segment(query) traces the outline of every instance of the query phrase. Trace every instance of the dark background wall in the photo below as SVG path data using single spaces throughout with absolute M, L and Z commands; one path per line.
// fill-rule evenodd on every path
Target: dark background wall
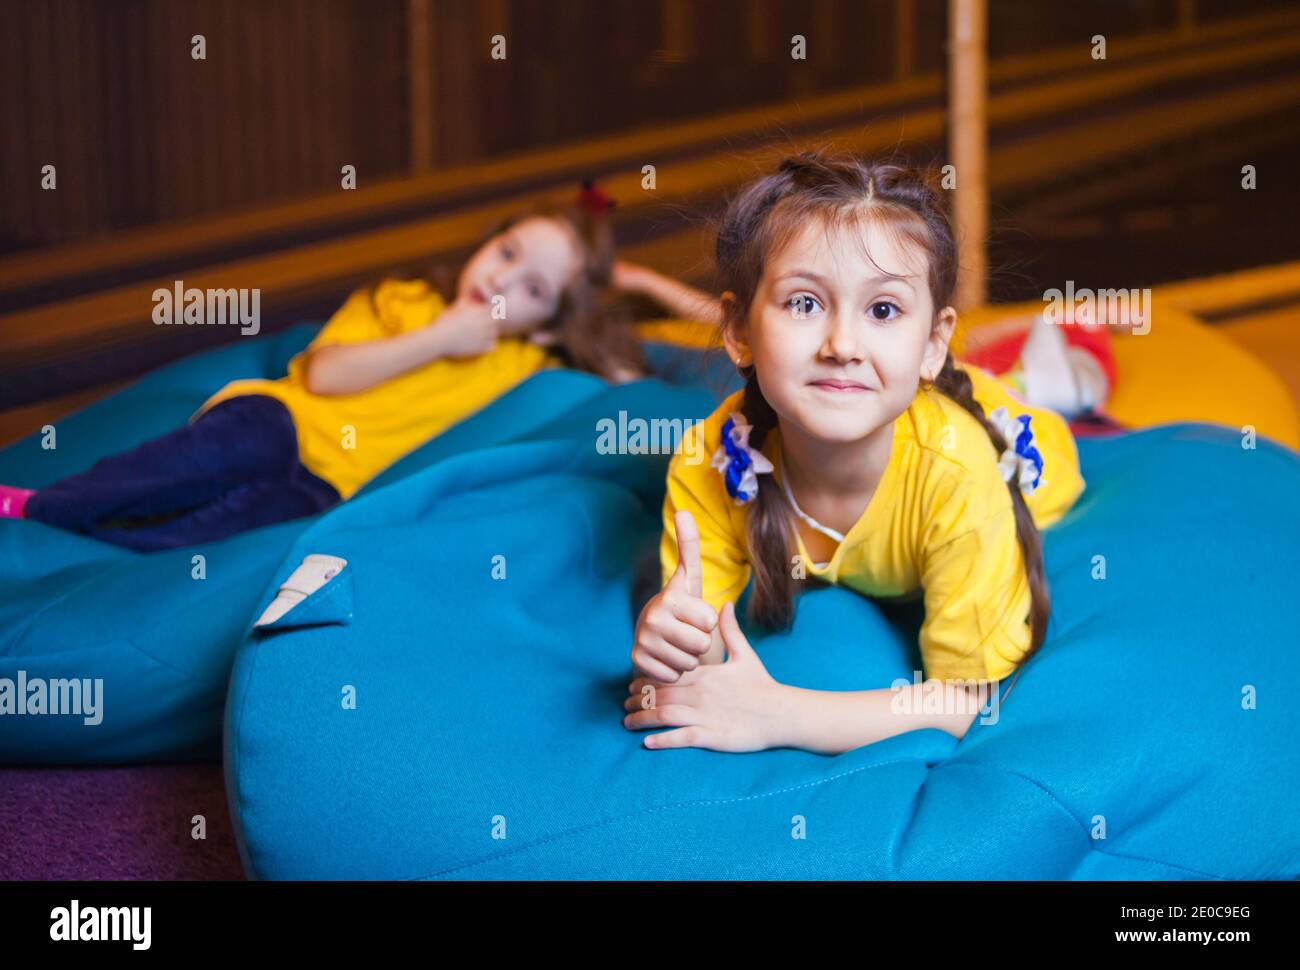
M 879 0 L 259 0 L 5 0 L 0 6 L 0 87 L 5 97 L 0 134 L 0 254 L 136 227 L 310 195 L 336 188 L 341 164 L 353 164 L 366 181 L 472 162 L 600 134 L 693 118 L 942 69 L 946 28 L 945 0 L 915 0 L 906 42 L 899 42 L 904 5 Z M 995 0 L 990 4 L 989 51 L 992 59 L 1072 44 L 1097 32 L 1115 38 L 1177 26 L 1179 0 L 1092 0 L 1065 3 Z M 1281 6 L 1276 0 L 1198 0 L 1195 15 L 1202 21 Z M 794 33 L 803 33 L 816 56 L 797 63 L 784 54 Z M 488 37 L 506 34 L 509 71 L 490 59 Z M 50 161 L 58 164 L 59 191 L 41 192 L 37 172 Z M 206 38 L 207 60 L 190 58 L 190 37 Z M 420 90 L 431 100 L 428 114 L 411 111 Z

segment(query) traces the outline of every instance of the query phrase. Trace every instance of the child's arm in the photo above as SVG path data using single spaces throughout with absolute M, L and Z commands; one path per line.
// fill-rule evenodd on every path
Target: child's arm
M 718 326 L 722 320 L 721 301 L 704 292 L 658 272 L 646 266 L 619 260 L 614 263 L 611 283 L 614 287 L 622 291 L 638 293 L 649 297 L 680 317 Z
M 923 728 L 939 728 L 961 740 L 982 707 L 988 705 L 989 691 L 997 686 L 967 685 L 931 678 L 921 684 L 911 684 L 898 690 L 888 688 L 851 692 L 821 691 L 785 686 L 786 712 L 783 745 L 828 754 L 842 753 L 895 735 Z M 941 692 L 937 701 L 933 692 Z
M 733 603 L 724 604 L 718 623 L 728 656 L 725 663 L 689 669 L 669 684 L 642 675 L 629 684 L 624 726 L 632 730 L 667 727 L 678 728 L 645 738 L 649 748 L 695 747 L 737 752 L 792 746 L 820 753 L 842 753 L 892 736 L 924 728 L 937 728 L 962 738 L 997 684 L 993 681 L 971 686 L 938 679 L 903 687 L 850 692 L 809 690 L 778 683 L 771 676 L 737 624 Z
M 488 352 L 496 342 L 498 321 L 493 320 L 489 306 L 458 301 L 439 314 L 429 325 L 395 336 L 349 344 L 325 344 L 310 351 L 305 364 L 305 384 L 311 393 L 323 395 L 343 395 L 357 393 L 440 358 L 470 356 Z

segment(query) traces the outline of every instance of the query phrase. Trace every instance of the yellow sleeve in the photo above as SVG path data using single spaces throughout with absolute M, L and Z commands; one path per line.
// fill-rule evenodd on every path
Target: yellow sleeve
M 353 344 L 390 337 L 421 328 L 431 322 L 445 307 L 441 296 L 424 280 L 387 280 L 374 287 L 365 287 L 354 291 L 340 309 L 331 317 L 309 345 L 309 349 L 331 344 Z
M 925 617 L 920 633 L 920 651 L 926 677 L 948 680 L 999 680 L 1011 674 L 1030 647 L 1032 631 L 1028 622 L 1031 596 L 1016 533 L 1015 516 L 1009 492 L 1005 503 L 993 502 L 991 512 L 985 515 L 982 502 L 968 503 L 963 493 L 982 484 L 978 482 L 959 486 L 945 504 L 927 544 L 920 576 L 924 592 Z M 1007 488 L 1000 479 L 981 486 Z
M 683 445 L 670 461 L 663 512 L 663 530 L 660 550 L 662 583 L 666 584 L 678 566 L 675 514 L 680 508 L 690 511 L 698 527 L 701 543 L 702 592 L 704 600 L 719 611 L 726 601 L 736 603 L 750 579 L 749 555 L 744 536 L 737 529 L 738 516 L 733 516 L 728 506 L 733 502 L 726 493 L 720 477 L 708 462 L 709 452 L 694 447 L 684 438 Z M 706 455 L 703 462 L 690 464 L 688 455 Z M 694 425 L 687 435 L 702 434 L 701 425 Z

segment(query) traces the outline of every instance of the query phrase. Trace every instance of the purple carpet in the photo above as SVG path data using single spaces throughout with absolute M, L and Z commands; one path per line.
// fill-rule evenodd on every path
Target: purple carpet
M 150 766 L 97 768 L 0 767 L 0 880 L 62 879 L 77 880 L 241 880 L 244 876 L 235 844 L 219 765 L 158 765 Z M 192 818 L 200 814 L 206 819 L 206 839 L 194 839 Z

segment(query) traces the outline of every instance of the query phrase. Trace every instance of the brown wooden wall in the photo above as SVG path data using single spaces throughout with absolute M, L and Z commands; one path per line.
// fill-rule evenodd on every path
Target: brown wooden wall
M 136 0 L 35 0 L 6 4 L 5 29 L 0 30 L 0 69 L 10 116 L 4 126 L 4 187 L 0 224 L 6 250 L 48 244 L 115 229 L 201 215 L 221 209 L 270 201 L 336 184 L 341 157 L 367 172 L 392 171 L 403 165 L 405 128 L 399 122 L 405 102 L 403 4 L 338 0 Z M 41 191 L 38 172 L 46 162 L 57 165 L 58 191 Z M 191 36 L 206 37 L 206 60 L 191 59 Z
M 336 189 L 342 164 L 353 164 L 365 181 L 491 158 L 595 135 L 696 117 L 938 70 L 942 66 L 946 0 L 265 0 L 3 0 L 0 4 L 0 89 L 5 93 L 0 149 L 0 255 L 132 227 L 182 220 Z M 1114 36 L 1173 26 L 1188 0 L 1100 0 L 1054 5 L 1044 18 L 1037 0 L 999 0 L 990 7 L 991 56 L 997 57 L 1071 43 L 1098 32 Z M 1204 19 L 1279 5 L 1278 0 L 1196 0 L 1190 7 Z M 789 38 L 798 32 L 808 38 L 809 60 L 792 62 Z M 490 37 L 498 32 L 507 38 L 507 62 L 490 59 Z M 41 191 L 40 168 L 57 165 L 58 191 Z M 205 36 L 207 60 L 191 59 L 191 36 Z

